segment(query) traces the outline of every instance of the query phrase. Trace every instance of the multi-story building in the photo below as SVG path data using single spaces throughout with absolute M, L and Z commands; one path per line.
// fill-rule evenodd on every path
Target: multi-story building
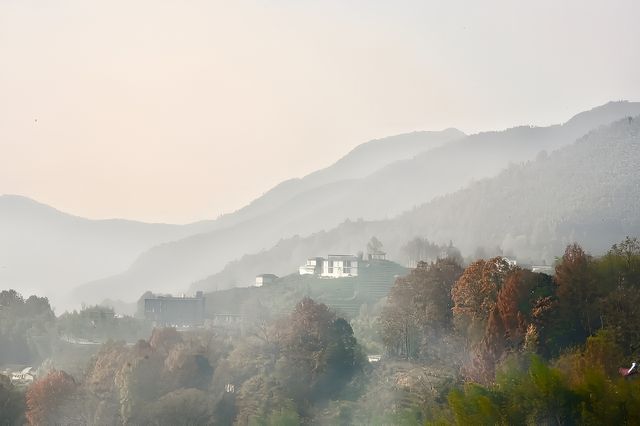
M 309 258 L 304 265 L 299 267 L 299 275 L 314 275 L 329 278 L 353 277 L 358 276 L 358 271 L 361 260 L 361 258 L 353 255 L 329 255 L 326 259 L 321 257 Z
M 205 298 L 202 292 L 198 291 L 195 297 L 188 297 L 158 296 L 154 295 L 144 299 L 144 315 L 146 319 L 153 322 L 159 326 L 182 326 L 201 325 L 204 323 L 205 309 Z
M 358 272 L 359 258 L 352 255 L 328 255 L 327 259 L 323 261 L 323 268 L 321 276 L 335 278 L 357 276 Z

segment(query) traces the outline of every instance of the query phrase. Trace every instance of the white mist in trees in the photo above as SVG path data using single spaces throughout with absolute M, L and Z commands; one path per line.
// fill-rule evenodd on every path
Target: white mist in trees
M 400 248 L 400 251 L 407 260 L 407 267 L 416 267 L 419 261 L 424 261 L 429 262 L 434 261 L 439 257 L 443 250 L 442 247 L 434 243 L 430 242 L 427 238 L 415 237 Z
M 462 273 L 462 268 L 454 259 L 439 259 L 432 263 L 419 262 L 417 267 L 408 275 L 397 279 L 389 294 L 387 303 L 383 309 L 380 321 L 382 337 L 387 353 L 407 358 L 422 357 L 434 354 L 430 345 L 452 329 L 451 296 L 451 289 Z

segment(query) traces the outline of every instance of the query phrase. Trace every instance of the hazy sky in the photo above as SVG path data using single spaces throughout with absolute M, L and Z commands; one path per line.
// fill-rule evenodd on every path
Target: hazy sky
M 0 0 L 0 192 L 26 195 L 66 211 L 91 218 L 122 217 L 148 221 L 187 222 L 233 211 L 284 179 L 301 176 L 333 162 L 357 144 L 373 138 L 420 129 L 440 129 L 452 126 L 471 132 L 529 123 L 543 125 L 567 120 L 574 113 L 616 99 L 640 100 L 640 1 L 618 1 L 378 1 L 274 0 L 270 1 Z

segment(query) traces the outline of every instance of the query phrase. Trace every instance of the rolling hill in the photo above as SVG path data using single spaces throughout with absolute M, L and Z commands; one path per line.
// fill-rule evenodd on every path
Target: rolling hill
M 333 252 L 353 252 L 364 247 L 373 234 L 381 240 L 392 259 L 402 259 L 401 246 L 418 235 L 440 243 L 452 240 L 465 254 L 470 255 L 479 247 L 501 247 L 504 252 L 525 262 L 551 262 L 562 253 L 567 244 L 577 242 L 594 254 L 603 253 L 614 243 L 629 235 L 640 236 L 640 116 L 622 119 L 608 126 L 598 128 L 572 144 L 549 154 L 540 154 L 534 161 L 511 166 L 495 177 L 480 180 L 457 192 L 437 198 L 391 220 L 345 222 L 331 231 L 317 233 L 305 238 L 299 237 L 283 240 L 271 249 L 244 257 L 230 264 L 222 271 L 194 284 L 191 290 L 224 288 L 249 282 L 256 274 L 265 272 L 283 274 L 291 272 L 308 257 Z
M 311 229 L 316 230 L 335 226 L 345 218 L 340 212 L 317 223 L 314 213 L 331 203 L 351 188 L 358 180 L 391 163 L 411 158 L 418 154 L 462 138 L 465 134 L 455 129 L 448 129 L 438 132 L 422 131 L 374 140 L 360 145 L 334 164 L 300 179 L 288 180 L 277 186 L 247 206 L 234 213 L 223 216 L 214 222 L 216 229 L 212 232 L 192 235 L 179 241 L 161 244 L 142 254 L 125 273 L 104 279 L 96 280 L 78 289 L 75 300 L 95 303 L 114 294 L 126 296 L 129 288 L 151 288 L 162 291 L 175 291 L 191 282 L 223 267 L 229 261 L 246 253 L 271 246 L 281 238 Z
M 226 228 L 158 246 L 142 254 L 128 270 L 118 275 L 89 283 L 78 290 L 77 298 L 84 301 L 99 301 L 108 294 L 125 294 L 132 290 L 131 299 L 148 289 L 160 291 L 175 291 L 186 288 L 193 282 L 222 270 L 226 264 L 248 253 L 255 253 L 269 248 L 282 239 L 298 235 L 307 236 L 324 229 L 331 229 L 346 219 L 378 220 L 394 216 L 440 196 L 459 190 L 475 180 L 495 175 L 510 164 L 534 159 L 542 151 L 550 151 L 570 144 L 588 132 L 619 118 L 640 113 L 640 103 L 613 102 L 576 115 L 565 124 L 546 127 L 522 126 L 499 132 L 487 132 L 460 138 L 458 133 L 444 132 L 449 143 L 442 143 L 411 158 L 394 161 L 363 177 L 335 173 L 345 179 L 326 183 L 327 178 L 320 179 L 321 184 L 301 192 L 293 191 L 285 196 L 282 187 L 267 196 L 272 197 L 278 192 L 279 207 Z M 350 154 L 353 162 L 358 154 L 356 150 Z M 319 179 L 312 174 L 303 181 Z M 266 197 L 251 204 L 266 203 Z
M 90 220 L 65 213 L 25 197 L 14 195 L 1 195 L 0 200 L 0 281 L 2 288 L 14 288 L 25 293 L 35 292 L 49 296 L 57 307 L 65 306 L 65 292 L 88 280 L 110 275 L 129 266 L 132 260 L 143 251 L 164 241 L 182 238 L 211 228 L 209 223 L 205 222 L 183 226 L 163 224 L 151 224 L 117 219 L 109 220 Z
M 277 186 L 244 208 L 216 219 L 186 225 L 152 224 L 117 219 L 107 220 L 90 220 L 65 213 L 25 197 L 14 195 L 0 195 L 0 282 L 5 287 L 16 288 L 25 293 L 33 292 L 48 295 L 59 309 L 78 305 L 79 299 L 69 300 L 67 293 L 81 284 L 116 274 L 128 268 L 142 252 L 160 244 L 244 223 L 241 228 L 251 224 L 251 218 L 267 215 L 285 201 L 314 187 L 329 184 L 335 181 L 361 177 L 393 161 L 412 157 L 418 153 L 464 136 L 462 132 L 449 128 L 441 132 L 416 132 L 371 141 L 360 145 L 333 165 L 313 173 L 302 179 L 292 179 Z M 106 289 L 100 294 L 114 296 L 110 290 Z M 86 298 L 87 301 L 98 301 L 102 299 Z M 198 236 L 186 241 L 198 241 Z
M 365 304 L 372 306 L 386 297 L 397 277 L 406 275 L 407 269 L 396 263 L 384 260 L 361 261 L 358 276 L 333 279 L 329 279 L 311 275 L 300 275 L 296 273 L 285 276 L 261 287 L 232 288 L 227 290 L 215 291 L 206 294 L 206 308 L 209 314 L 252 315 L 248 311 L 253 310 L 258 303 L 272 312 L 283 314 L 288 313 L 300 299 L 306 296 L 310 297 L 325 304 L 346 318 L 352 318 L 357 316 L 361 306 Z

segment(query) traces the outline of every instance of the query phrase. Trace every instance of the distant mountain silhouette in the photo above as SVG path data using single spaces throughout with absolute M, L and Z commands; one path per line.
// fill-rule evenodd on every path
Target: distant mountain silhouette
M 52 297 L 55 303 L 64 305 L 64 292 L 86 281 L 110 275 L 127 268 L 141 252 L 164 241 L 180 238 L 212 228 L 205 222 L 184 226 L 161 224 L 150 224 L 125 220 L 91 220 L 71 215 L 25 197 L 16 195 L 1 195 L 0 200 L 0 282 L 3 288 L 13 288 L 34 291 Z
M 383 166 L 400 159 L 411 158 L 416 154 L 464 136 L 463 132 L 453 129 L 440 132 L 416 132 L 371 141 L 360 145 L 333 165 L 313 173 L 302 179 L 293 179 L 282 183 L 239 211 L 219 218 L 186 225 L 151 224 L 117 219 L 107 220 L 90 220 L 64 213 L 46 205 L 22 196 L 14 195 L 0 195 L 0 281 L 6 287 L 15 287 L 26 293 L 36 292 L 50 296 L 58 308 L 65 308 L 72 305 L 66 293 L 80 284 L 116 274 L 129 268 L 139 255 L 154 246 L 187 237 L 230 227 L 239 223 L 251 223 L 252 218 L 270 214 L 284 202 L 315 187 L 346 179 L 362 177 Z M 112 296 L 110 289 L 101 289 L 100 295 Z M 96 302 L 101 299 L 89 297 L 85 300 Z M 78 298 L 72 303 L 77 305 Z
M 448 129 L 441 131 L 420 131 L 377 139 L 359 145 L 332 165 L 314 172 L 302 178 L 289 179 L 279 184 L 246 206 L 233 213 L 224 215 L 217 220 L 219 228 L 232 226 L 275 211 L 284 204 L 301 195 L 322 187 L 338 182 L 345 182 L 366 177 L 384 167 L 397 161 L 410 159 L 421 153 L 453 141 L 463 138 L 466 134 L 456 129 Z M 334 187 L 330 190 L 340 189 Z
M 161 291 L 176 291 L 205 276 L 221 271 L 227 263 L 250 253 L 255 253 L 273 246 L 281 239 L 297 235 L 307 236 L 324 229 L 331 229 L 347 218 L 373 220 L 392 217 L 438 197 L 460 189 L 476 180 L 496 175 L 510 164 L 532 160 L 542 151 L 552 151 L 573 142 L 591 130 L 626 116 L 640 114 L 640 103 L 612 102 L 577 115 L 565 124 L 546 127 L 522 126 L 499 132 L 487 132 L 465 137 L 455 130 L 427 134 L 439 142 L 435 144 L 426 144 L 424 150 L 411 157 L 418 149 L 410 148 L 403 158 L 371 154 L 378 145 L 387 153 L 394 138 L 371 142 L 370 146 L 354 150 L 347 157 L 325 171 L 314 173 L 298 181 L 287 181 L 235 214 L 222 219 L 230 225 L 211 232 L 160 245 L 146 252 L 124 273 L 88 284 L 77 290 L 78 299 L 88 301 L 99 300 L 108 293 L 129 292 L 132 299 L 149 288 Z M 384 164 L 383 158 L 394 160 Z M 377 159 L 368 162 L 367 156 Z
M 545 260 L 549 263 L 562 252 L 567 244 L 577 242 L 595 254 L 602 253 L 627 235 L 640 235 L 640 120 L 640 116 L 620 120 L 606 127 L 595 130 L 572 145 L 549 155 L 540 155 L 535 162 L 520 166 L 513 166 L 503 172 L 498 178 L 481 181 L 457 193 L 421 207 L 398 218 L 398 220 L 414 226 L 416 231 L 436 239 L 452 239 L 468 253 L 478 245 L 500 245 L 503 249 L 517 254 L 523 260 Z
M 534 161 L 511 166 L 497 176 L 476 182 L 464 189 L 436 199 L 390 220 L 376 221 L 348 221 L 328 232 L 320 232 L 306 238 L 296 237 L 281 241 L 269 250 L 246 256 L 227 265 L 222 271 L 194 284 L 192 290 L 212 290 L 250 284 L 255 274 L 267 272 L 283 275 L 293 272 L 307 257 L 336 252 L 353 252 L 364 247 L 373 234 L 382 241 L 389 256 L 393 259 L 403 261 L 401 247 L 416 235 L 442 244 L 452 240 L 466 255 L 472 255 L 478 247 L 492 248 L 499 245 L 510 256 L 516 255 L 520 261 L 551 264 L 556 256 L 560 256 L 567 244 L 577 242 L 594 254 L 601 254 L 628 235 L 640 236 L 640 116 L 623 119 L 591 132 L 573 144 L 549 154 L 542 154 Z
M 177 281 L 186 287 L 191 282 L 221 268 L 229 261 L 246 253 L 271 246 L 281 238 L 305 231 L 310 224 L 312 231 L 334 226 L 345 218 L 340 214 L 328 218 L 317 223 L 299 221 L 311 216 L 346 192 L 353 183 L 382 167 L 400 160 L 411 158 L 420 153 L 465 137 L 464 133 L 453 128 L 437 132 L 425 131 L 399 135 L 371 141 L 360 145 L 332 165 L 302 178 L 285 181 L 237 212 L 223 216 L 215 221 L 216 230 L 205 234 L 193 235 L 179 241 L 162 244 L 142 254 L 126 273 L 85 285 L 76 292 L 78 300 L 97 302 L 112 292 L 106 288 L 127 289 L 142 285 L 165 291 L 175 290 Z

